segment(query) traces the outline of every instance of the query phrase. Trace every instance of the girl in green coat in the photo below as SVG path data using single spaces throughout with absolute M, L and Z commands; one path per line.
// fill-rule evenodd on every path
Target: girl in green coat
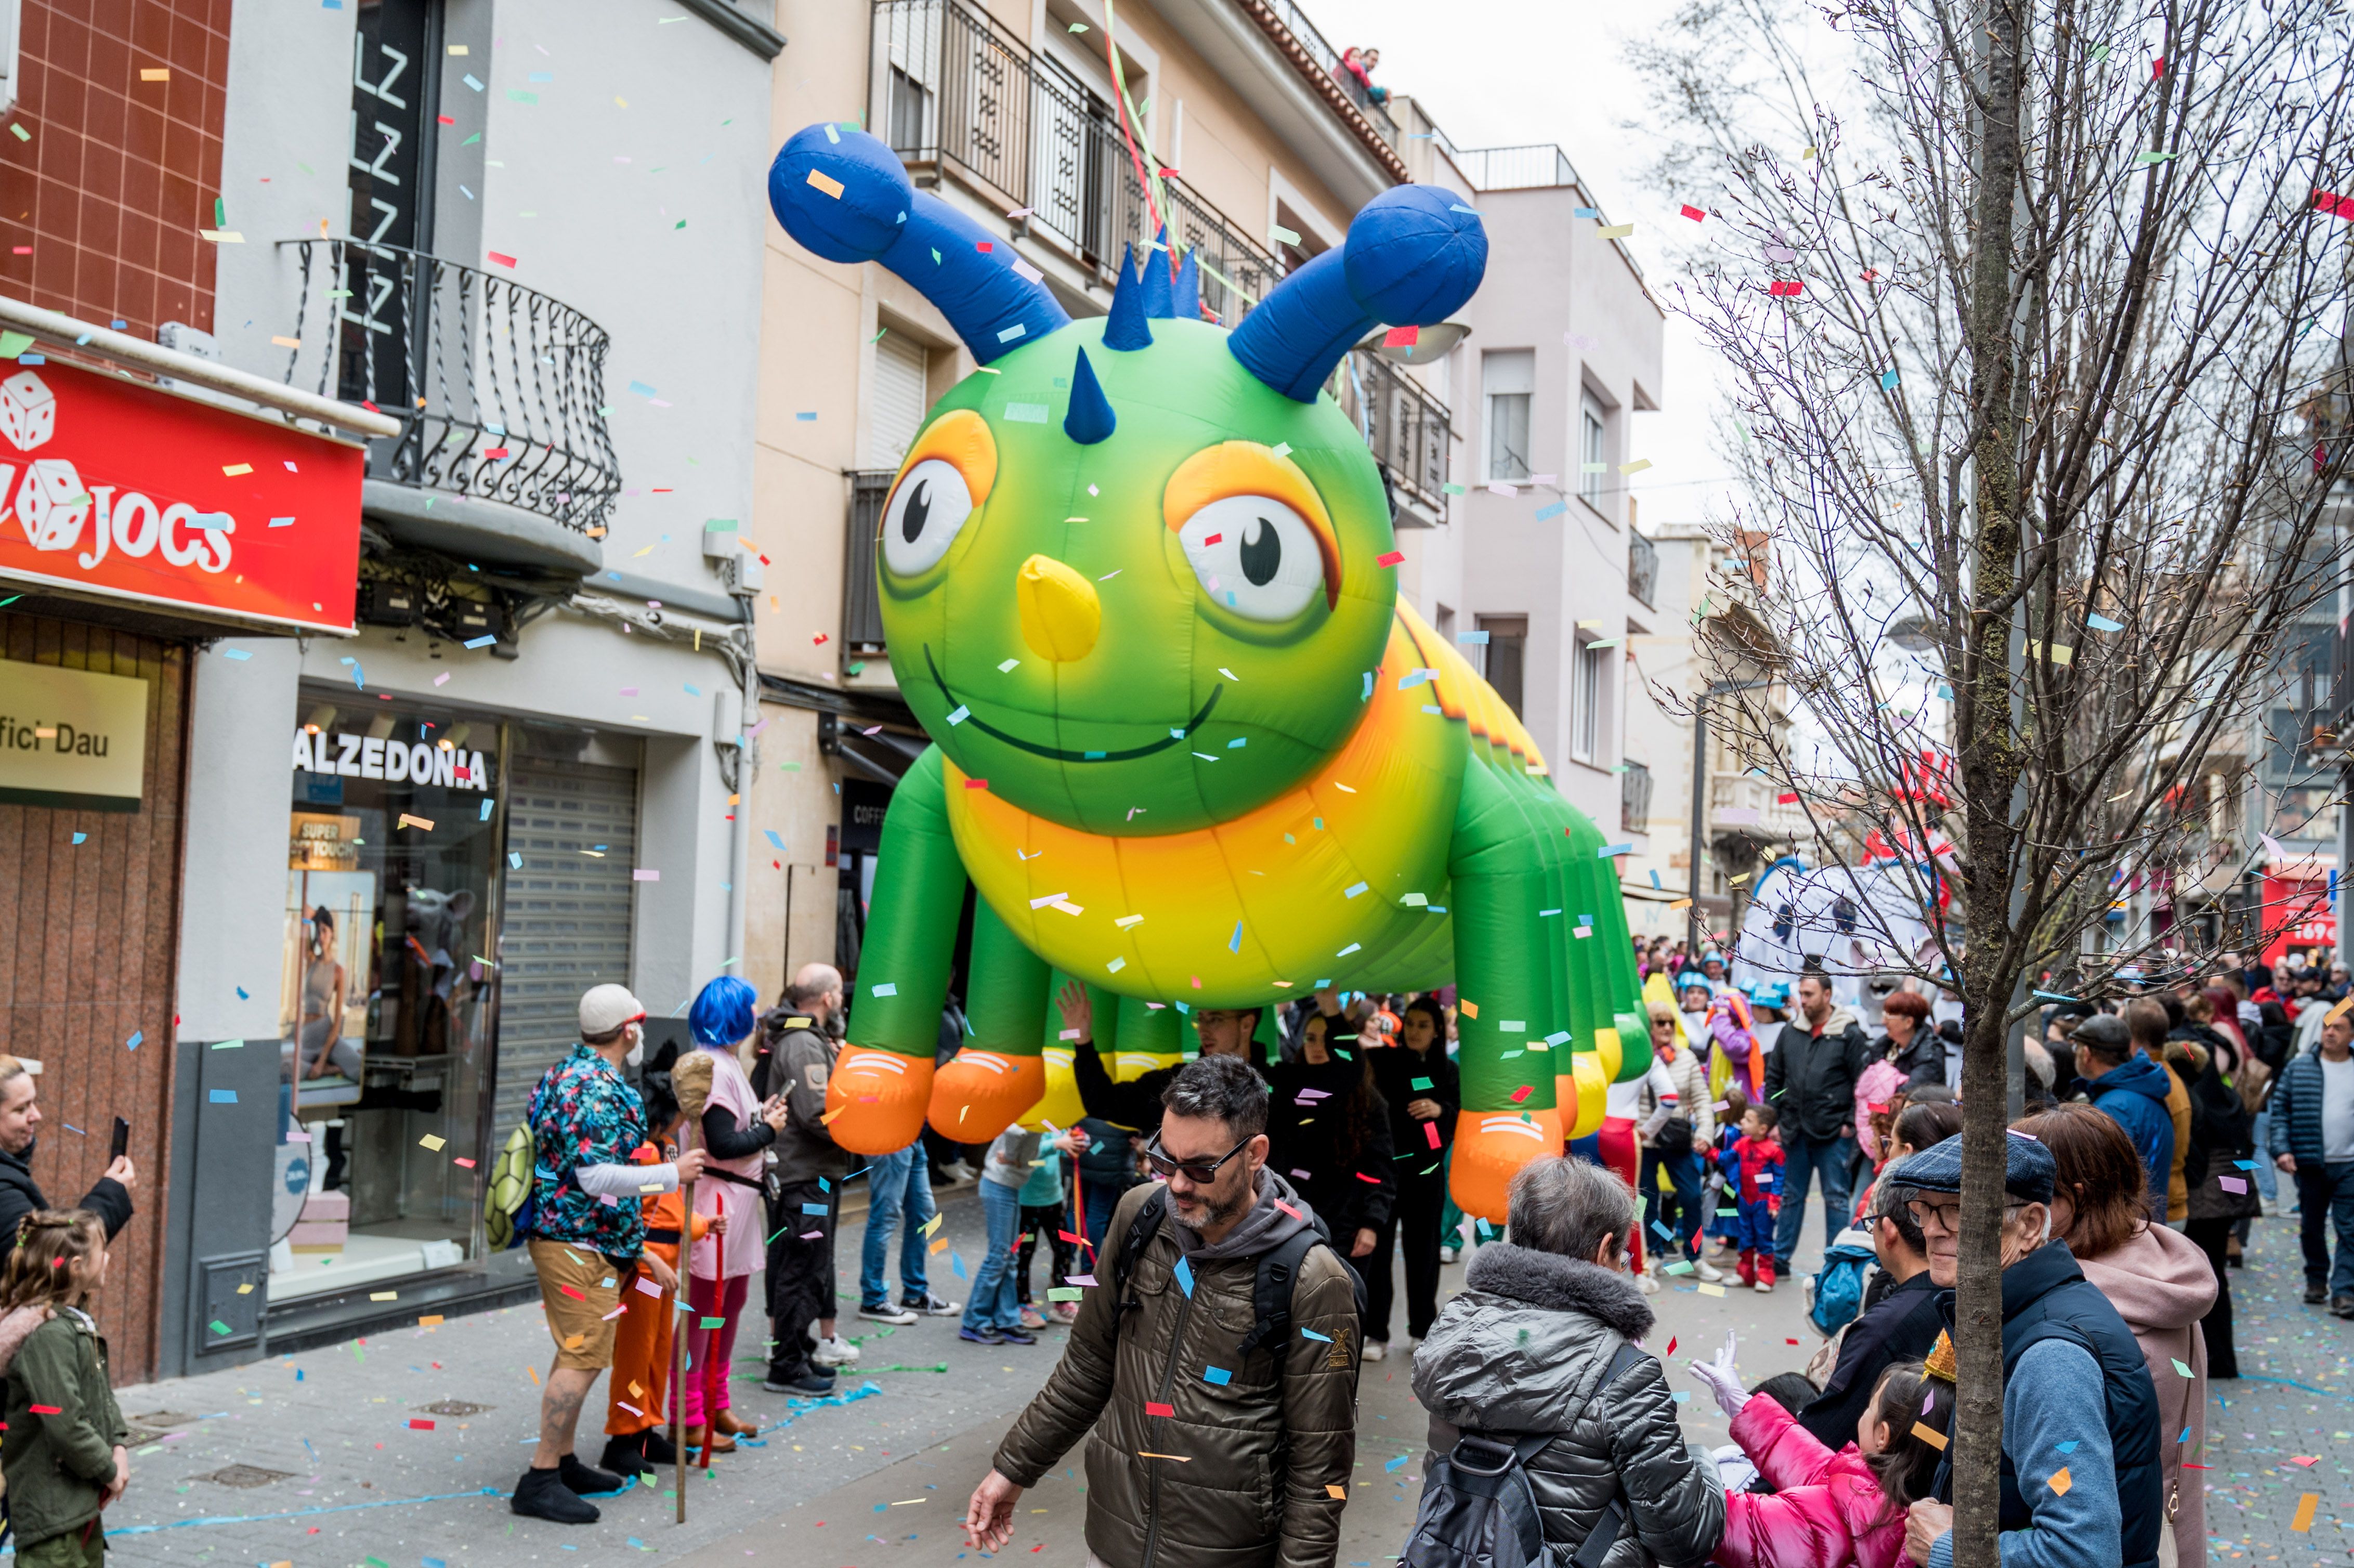
M 122 1495 L 128 1482 L 125 1423 L 108 1383 L 105 1345 L 88 1309 L 106 1277 L 106 1238 L 101 1223 L 89 1213 L 40 1211 L 25 1218 L 17 1245 L 0 1270 L 0 1364 L 6 1373 L 5 1443 L 0 1443 L 0 1465 L 20 1568 L 97 1568 L 106 1557 L 101 1510 Z

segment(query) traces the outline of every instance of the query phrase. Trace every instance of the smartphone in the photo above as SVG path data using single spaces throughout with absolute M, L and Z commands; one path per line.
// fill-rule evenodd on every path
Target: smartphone
M 123 1118 L 118 1116 L 113 1118 L 112 1131 L 110 1147 L 110 1162 L 126 1156 L 131 1128 L 131 1124 Z

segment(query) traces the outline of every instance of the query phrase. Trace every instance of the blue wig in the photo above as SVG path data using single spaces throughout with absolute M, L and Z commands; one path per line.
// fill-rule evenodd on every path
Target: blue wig
M 757 994 L 750 983 L 733 976 L 721 976 L 707 983 L 697 995 L 688 1014 L 692 1037 L 701 1046 L 725 1051 L 754 1033 Z

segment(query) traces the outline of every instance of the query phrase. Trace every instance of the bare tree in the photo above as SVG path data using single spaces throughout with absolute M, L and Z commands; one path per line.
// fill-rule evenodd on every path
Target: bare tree
M 2349 217 L 2332 175 L 2353 185 L 2354 15 L 2330 1 L 1831 0 L 1818 13 L 1764 0 L 1691 0 L 1670 30 L 1633 49 L 1670 143 L 1659 176 L 1707 216 L 1684 247 L 1685 280 L 1667 291 L 1730 369 L 1727 445 L 1746 497 L 1718 526 L 1738 562 L 1771 539 L 1773 591 L 1755 598 L 1827 756 L 1791 756 L 1752 693 L 1711 697 L 1709 711 L 1818 821 L 1812 852 L 1838 863 L 1861 841 L 1885 848 L 1929 934 L 1899 961 L 1925 980 L 1957 975 L 1964 1005 L 1965 1165 L 1956 1344 L 1961 1376 L 1953 1457 L 1956 1563 L 1996 1565 L 2002 1381 L 1999 1258 L 2008 1032 L 2047 997 L 2096 995 L 2154 934 L 2102 935 L 2120 878 L 2209 875 L 2250 842 L 2187 809 L 2221 758 L 2251 752 L 2300 614 L 2344 591 L 2343 420 Z

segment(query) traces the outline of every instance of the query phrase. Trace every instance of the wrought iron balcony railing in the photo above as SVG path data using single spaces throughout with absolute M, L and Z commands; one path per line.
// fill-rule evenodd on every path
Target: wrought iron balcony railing
M 1151 236 L 1150 207 L 1113 107 L 1103 102 L 1054 61 L 1039 57 L 994 20 L 956 0 L 876 0 L 871 122 L 908 165 L 951 174 L 1010 212 L 1028 208 L 1027 223 L 1074 257 L 1110 273 L 1131 243 L 1141 252 Z M 1174 176 L 1162 180 L 1171 209 L 1162 215 L 1175 241 L 1195 251 L 1204 264 L 1203 300 L 1225 324 L 1233 325 L 1282 276 L 1281 261 Z
M 1624 762 L 1625 771 L 1622 776 L 1621 832 L 1648 832 L 1654 780 L 1647 765 L 1630 759 Z
M 1659 569 L 1659 554 L 1653 542 L 1640 533 L 1630 529 L 1628 576 L 1628 594 L 1648 608 L 1656 609 L 1655 597 Z
M 575 532 L 601 536 L 620 488 L 618 465 L 603 417 L 602 369 L 610 342 L 605 331 L 579 311 L 506 278 L 413 250 L 349 239 L 284 240 L 300 254 L 300 291 L 285 380 L 352 402 L 364 402 L 404 422 L 399 437 L 369 442 L 368 478 L 516 506 Z
M 880 608 L 875 556 L 882 515 L 896 470 L 882 469 L 850 472 L 851 493 L 848 510 L 842 639 L 846 657 L 876 655 L 886 651 L 886 638 Z
M 1357 349 L 1337 369 L 1330 388 L 1345 411 L 1359 425 L 1375 459 L 1393 484 L 1404 489 L 1426 510 L 1443 517 L 1452 436 L 1448 408 L 1398 366 L 1371 352 Z

